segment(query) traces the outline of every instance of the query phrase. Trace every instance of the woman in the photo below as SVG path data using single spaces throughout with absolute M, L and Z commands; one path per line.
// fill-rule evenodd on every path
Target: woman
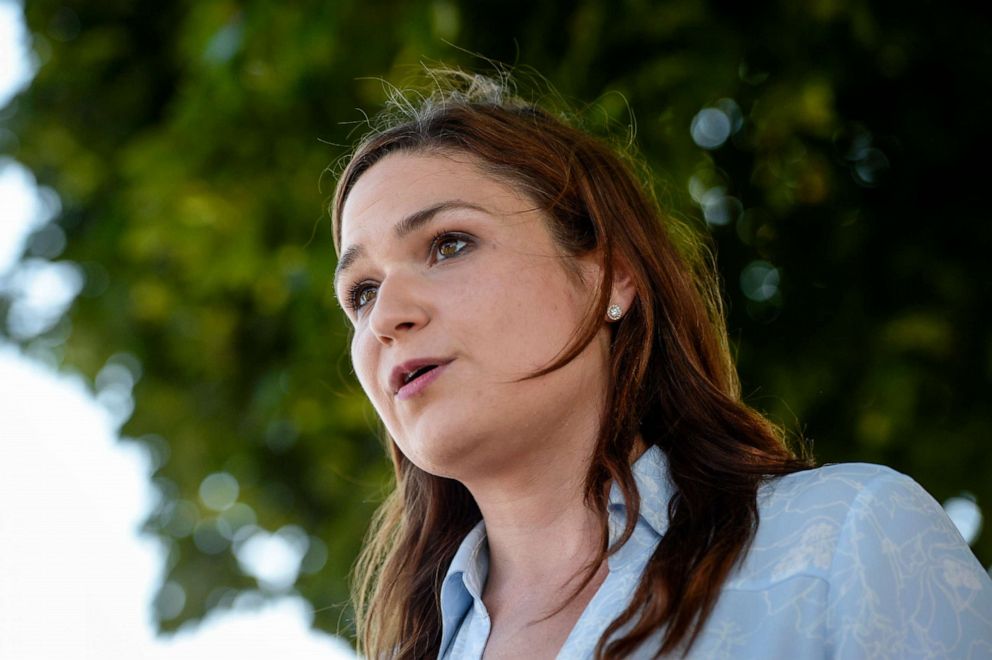
M 397 487 L 380 509 L 359 563 L 355 598 L 360 644 L 369 657 L 523 658 L 652 657 L 668 654 L 696 657 L 979 657 L 992 653 L 992 583 L 938 505 L 911 480 L 881 466 L 847 465 L 819 468 L 787 448 L 775 427 L 741 401 L 714 275 L 704 251 L 661 214 L 632 169 L 613 149 L 538 108 L 514 99 L 498 81 L 453 73 L 451 88 L 414 102 L 400 98 L 356 149 L 341 174 L 333 204 L 337 294 L 353 326 L 352 363 L 389 436 Z

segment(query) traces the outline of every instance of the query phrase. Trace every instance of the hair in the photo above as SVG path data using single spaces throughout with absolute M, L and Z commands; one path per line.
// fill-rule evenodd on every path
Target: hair
M 601 329 L 616 265 L 621 263 L 635 284 L 635 300 L 621 322 L 612 325 L 607 395 L 595 449 L 584 483 L 586 504 L 600 516 L 602 543 L 594 568 L 623 545 L 633 532 L 640 504 L 630 461 L 636 437 L 665 451 L 675 494 L 667 504 L 670 524 L 647 565 L 629 606 L 607 627 L 596 647 L 596 658 L 625 658 L 664 627 L 658 654 L 689 650 L 715 605 L 727 576 L 746 553 L 758 526 L 757 491 L 766 478 L 812 467 L 812 460 L 789 449 L 782 431 L 744 403 L 729 346 L 719 286 L 710 250 L 701 236 L 662 212 L 628 149 L 618 149 L 560 116 L 519 98 L 507 81 L 453 71 L 431 72 L 434 91 L 415 95 L 394 90 L 393 98 L 351 155 L 340 174 L 331 210 L 335 248 L 340 255 L 341 212 L 350 191 L 364 173 L 390 153 L 468 153 L 488 172 L 526 191 L 547 215 L 553 237 L 567 256 L 600 252 L 604 274 L 593 308 L 558 361 L 530 376 L 535 378 L 559 368 L 581 353 Z M 477 504 L 462 483 L 419 470 L 389 441 L 396 485 L 377 511 L 355 569 L 353 592 L 359 648 L 369 657 L 421 658 L 438 654 L 441 637 L 440 588 L 460 541 L 482 517 Z M 608 542 L 608 485 L 616 483 L 628 504 L 626 529 L 612 547 Z M 593 567 L 576 594 L 593 576 Z

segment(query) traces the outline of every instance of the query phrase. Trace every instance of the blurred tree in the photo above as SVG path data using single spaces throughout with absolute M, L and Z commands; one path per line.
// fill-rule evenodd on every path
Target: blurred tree
M 32 0 L 25 10 L 41 66 L 33 83 L 0 116 L 0 150 L 26 164 L 62 197 L 58 222 L 69 237 L 65 258 L 81 265 L 87 283 L 73 309 L 65 362 L 93 377 L 109 362 L 141 371 L 134 412 L 123 430 L 152 449 L 163 502 L 147 524 L 170 548 L 167 578 L 186 592 L 185 609 L 159 612 L 164 630 L 201 616 L 257 583 L 240 569 L 231 550 L 251 524 L 301 537 L 308 550 L 296 588 L 317 607 L 317 626 L 345 632 L 346 574 L 388 473 L 370 410 L 349 372 L 346 325 L 329 288 L 334 259 L 324 205 L 334 182 L 323 170 L 347 151 L 363 108 L 374 112 L 384 98 L 381 81 L 402 82 L 424 58 L 484 69 L 473 53 L 537 69 L 568 97 L 593 101 L 584 112 L 593 126 L 626 125 L 637 115 L 637 143 L 656 176 L 663 205 L 714 237 L 726 285 L 732 331 L 749 402 L 815 441 L 820 461 L 880 461 L 912 475 L 940 499 L 968 490 L 983 506 L 992 503 L 992 456 L 982 443 L 992 432 L 987 406 L 992 378 L 992 335 L 987 308 L 992 280 L 986 254 L 992 233 L 981 194 L 990 113 L 988 20 L 953 6 L 838 0 L 757 5 L 696 0 L 541 2 L 299 2 L 207 0 L 142 7 L 135 3 Z M 992 534 L 985 532 L 974 548 L 984 564 L 992 563 Z M 235 477 L 239 504 L 230 507 L 230 480 L 206 477 L 219 471 Z

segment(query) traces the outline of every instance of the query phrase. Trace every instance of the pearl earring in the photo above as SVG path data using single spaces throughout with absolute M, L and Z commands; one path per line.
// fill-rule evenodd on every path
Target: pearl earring
M 607 312 L 608 318 L 612 321 L 618 321 L 622 317 L 623 313 L 622 307 L 618 304 L 614 304 L 609 305 Z

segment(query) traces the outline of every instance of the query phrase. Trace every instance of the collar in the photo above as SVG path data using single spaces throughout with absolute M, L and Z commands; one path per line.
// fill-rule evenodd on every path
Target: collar
M 632 471 L 636 487 L 640 497 L 639 518 L 649 525 L 654 533 L 661 537 L 668 528 L 668 504 L 676 489 L 670 480 L 666 454 L 658 447 L 653 444 L 639 457 L 632 467 Z M 620 531 L 622 531 L 625 520 L 626 503 L 617 484 L 614 482 L 611 487 L 609 502 L 609 511 L 620 514 Z
M 443 657 L 447 649 L 466 614 L 471 607 L 482 608 L 482 590 L 488 575 L 489 561 L 488 546 L 484 521 L 480 520 L 462 541 L 450 565 L 442 585 L 440 600 L 442 619 L 442 636 L 439 657 Z

